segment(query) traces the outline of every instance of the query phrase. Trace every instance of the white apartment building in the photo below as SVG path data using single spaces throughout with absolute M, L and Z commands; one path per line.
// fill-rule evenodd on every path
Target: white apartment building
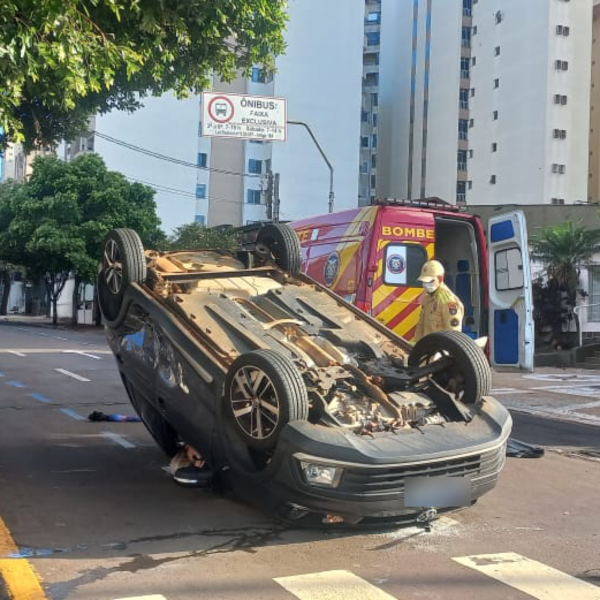
M 378 181 L 378 195 L 415 198 L 435 195 L 453 203 L 490 204 L 553 204 L 573 203 L 587 200 L 589 129 L 589 99 L 591 58 L 592 0 L 465 0 L 450 3 L 443 0 L 383 0 L 381 32 Z

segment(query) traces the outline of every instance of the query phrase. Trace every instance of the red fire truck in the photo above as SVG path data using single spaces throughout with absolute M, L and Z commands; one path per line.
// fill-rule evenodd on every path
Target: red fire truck
M 445 282 L 461 299 L 465 307 L 463 331 L 474 338 L 490 336 L 490 360 L 494 366 L 532 369 L 534 342 L 530 267 L 525 219 L 521 211 L 500 214 L 489 220 L 487 238 L 479 218 L 465 213 L 437 198 L 414 201 L 382 201 L 375 205 L 309 218 L 291 223 L 301 241 L 304 272 L 409 340 L 413 338 L 419 315 L 422 286 L 417 280 L 422 265 L 428 258 L 435 258 L 444 264 L 446 272 Z

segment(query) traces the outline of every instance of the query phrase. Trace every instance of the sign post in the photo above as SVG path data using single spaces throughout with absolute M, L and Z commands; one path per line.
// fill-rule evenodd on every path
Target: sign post
M 286 141 L 287 111 L 286 100 L 282 98 L 211 92 L 202 92 L 202 136 L 242 139 L 249 139 L 272 142 L 281 141 Z

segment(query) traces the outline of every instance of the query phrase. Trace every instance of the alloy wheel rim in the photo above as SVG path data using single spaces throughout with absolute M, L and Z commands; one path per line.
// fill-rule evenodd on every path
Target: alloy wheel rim
M 104 263 L 104 276 L 105 282 L 110 292 L 114 295 L 116 295 L 120 293 L 122 287 L 123 275 L 123 268 L 120 251 L 118 245 L 115 240 L 109 239 L 105 245 L 103 261 Z
M 279 422 L 280 416 L 280 406 L 277 394 L 273 383 L 266 373 L 257 367 L 245 366 L 237 370 L 232 380 L 230 399 L 233 415 L 239 427 L 251 438 L 257 440 L 265 440 L 273 434 Z

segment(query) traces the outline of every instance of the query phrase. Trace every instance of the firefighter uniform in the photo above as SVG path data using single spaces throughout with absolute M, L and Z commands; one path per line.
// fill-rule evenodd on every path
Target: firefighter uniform
M 421 308 L 418 322 L 414 338 L 414 342 L 431 333 L 443 330 L 452 330 L 461 331 L 464 312 L 464 306 L 458 297 L 442 282 L 437 290 L 432 294 L 424 293 L 421 300 Z

